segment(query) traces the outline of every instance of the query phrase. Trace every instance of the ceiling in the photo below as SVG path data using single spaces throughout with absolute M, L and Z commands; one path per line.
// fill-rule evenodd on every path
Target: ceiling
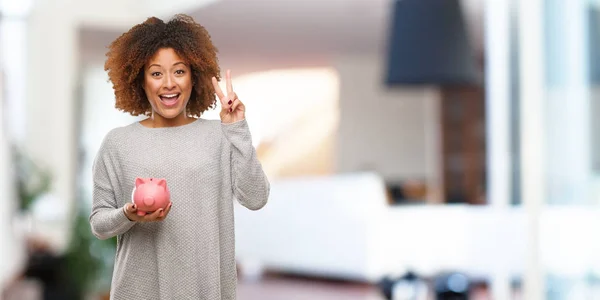
M 188 13 L 207 28 L 220 51 L 221 65 L 235 65 L 238 72 L 277 67 L 303 67 L 329 65 L 338 55 L 379 55 L 385 51 L 388 20 L 391 10 L 392 0 L 220 0 L 196 10 Z M 81 33 L 84 60 L 104 60 L 105 46 L 120 33 L 95 28 L 84 28 Z M 482 0 L 461 0 L 473 44 L 477 52 L 481 53 L 483 48 L 482 37 Z

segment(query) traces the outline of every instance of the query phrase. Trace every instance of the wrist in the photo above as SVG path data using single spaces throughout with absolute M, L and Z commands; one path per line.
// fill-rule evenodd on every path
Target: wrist
M 246 120 L 245 118 L 241 118 L 243 119 L 235 120 L 230 120 L 224 121 L 226 120 L 221 120 L 221 124 L 224 125 L 230 125 L 234 124 L 239 123 Z

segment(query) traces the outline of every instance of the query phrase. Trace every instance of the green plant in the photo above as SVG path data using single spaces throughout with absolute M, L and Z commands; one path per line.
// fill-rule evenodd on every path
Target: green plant
M 89 209 L 85 204 L 85 193 L 80 189 L 75 206 L 76 205 L 69 245 L 64 255 L 67 266 L 67 276 L 81 300 L 88 291 L 107 289 L 110 282 L 110 275 L 112 271 L 114 252 L 116 248 L 116 238 L 101 240 L 97 239 L 91 232 L 89 221 Z M 51 172 L 37 164 L 22 151 L 14 147 L 12 152 L 16 170 L 16 184 L 18 196 L 18 205 L 21 212 L 28 212 L 40 196 L 50 191 L 53 181 L 53 177 Z
M 52 174 L 46 169 L 41 167 L 25 154 L 25 152 L 21 151 L 14 146 L 12 152 L 16 169 L 16 184 L 20 211 L 24 212 L 29 211 L 31 207 L 38 198 L 40 196 L 50 190 L 52 182 Z
M 69 273 L 70 278 L 77 288 L 80 294 L 90 291 L 105 290 L 109 288 L 110 281 L 107 281 L 110 277 L 112 270 L 112 261 L 114 257 L 114 252 L 116 248 L 116 238 L 101 240 L 97 239 L 91 232 L 89 221 L 89 210 L 85 210 L 85 205 L 78 205 L 77 211 L 72 228 L 72 233 L 70 243 L 66 255 Z

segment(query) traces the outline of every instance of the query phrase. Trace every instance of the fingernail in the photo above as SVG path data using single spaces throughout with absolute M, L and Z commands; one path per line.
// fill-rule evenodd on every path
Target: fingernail
M 229 105 L 232 104 L 232 100 L 229 100 L 228 103 Z

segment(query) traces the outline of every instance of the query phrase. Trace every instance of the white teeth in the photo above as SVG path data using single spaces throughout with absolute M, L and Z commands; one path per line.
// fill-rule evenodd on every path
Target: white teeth
M 169 95 L 162 95 L 161 97 L 171 98 L 174 97 L 178 96 L 178 94 L 171 94 Z

